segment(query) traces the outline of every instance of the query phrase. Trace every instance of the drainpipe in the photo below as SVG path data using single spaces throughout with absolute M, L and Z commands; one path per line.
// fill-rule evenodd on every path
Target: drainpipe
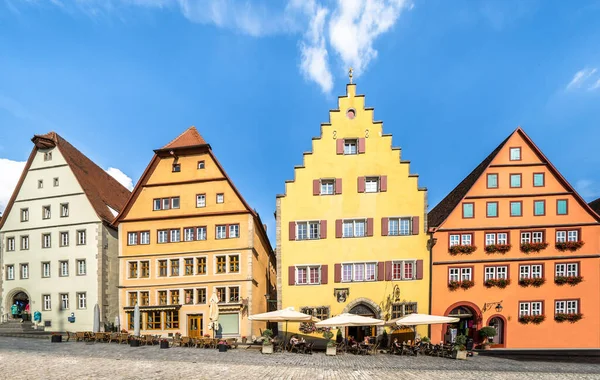
M 429 239 L 427 243 L 427 247 L 429 252 L 429 307 L 428 314 L 432 315 L 431 314 L 432 310 L 432 278 L 433 258 L 432 251 L 437 239 L 433 239 L 433 233 L 430 229 L 429 235 Z M 428 325 L 428 336 L 431 340 L 431 325 Z

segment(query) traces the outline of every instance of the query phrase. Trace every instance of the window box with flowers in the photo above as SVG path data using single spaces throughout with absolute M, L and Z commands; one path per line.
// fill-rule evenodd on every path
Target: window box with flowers
M 247 343 L 247 338 L 246 336 L 242 336 L 241 339 L 242 339 L 242 343 L 245 344 Z
M 555 244 L 555 248 L 560 251 L 562 252 L 569 251 L 573 252 L 576 251 L 582 247 L 585 243 L 582 241 L 568 241 L 564 242 L 558 242 Z
M 473 245 L 454 245 L 449 248 L 449 252 L 451 255 L 466 254 L 470 254 L 476 251 L 477 247 Z
M 568 314 L 566 313 L 556 313 L 554 317 L 555 321 L 556 321 L 560 323 L 567 321 L 571 323 L 575 323 L 583 318 L 583 314 L 579 313 Z
M 508 244 L 490 244 L 492 245 L 487 245 L 485 248 L 485 252 L 489 254 L 495 253 L 499 253 L 504 254 L 511 250 L 512 245 Z
M 522 243 L 520 247 L 521 251 L 525 253 L 538 253 L 543 250 L 547 248 L 548 244 L 549 243 L 541 242 L 535 242 L 533 243 Z
M 164 349 L 169 348 L 169 341 L 166 339 L 160 339 L 159 344 L 160 342 L 160 349 Z
M 546 281 L 546 279 L 544 278 L 521 278 L 519 281 L 519 285 L 523 287 L 533 286 L 534 287 L 539 287 L 543 285 Z
M 497 287 L 503 289 L 507 287 L 511 283 L 510 279 L 489 279 L 485 281 L 484 285 L 488 288 Z
M 545 320 L 545 316 L 543 315 L 523 315 L 519 317 L 519 322 L 523 324 L 536 324 L 536 325 L 541 323 Z
M 464 280 L 462 281 L 450 281 L 448 284 L 448 288 L 452 291 L 454 291 L 460 288 L 466 290 L 474 286 L 474 281 L 468 280 Z
M 583 281 L 583 277 L 581 276 L 556 276 L 554 280 L 555 284 L 561 286 L 565 284 L 570 284 L 568 285 L 574 286 L 578 284 Z

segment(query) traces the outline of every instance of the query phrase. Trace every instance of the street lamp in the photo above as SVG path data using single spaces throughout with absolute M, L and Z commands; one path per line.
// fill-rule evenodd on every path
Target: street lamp
M 502 303 L 498 303 L 496 307 L 495 308 L 496 312 L 500 313 L 501 311 L 502 313 L 503 308 L 501 304 Z

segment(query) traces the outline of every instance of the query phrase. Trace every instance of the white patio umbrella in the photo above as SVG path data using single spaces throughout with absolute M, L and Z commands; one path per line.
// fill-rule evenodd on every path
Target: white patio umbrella
M 215 332 L 218 328 L 219 311 L 219 307 L 218 302 L 219 302 L 219 298 L 216 293 L 216 291 L 213 291 L 213 293 L 209 301 L 209 316 L 211 327 L 213 331 L 213 339 L 215 336 Z
M 458 322 L 460 318 L 441 316 L 432 315 L 424 314 L 417 314 L 413 313 L 390 321 L 385 325 L 391 325 L 395 324 L 399 326 L 411 326 L 424 325 L 441 324 Z
M 133 314 L 134 320 L 134 336 L 139 337 L 140 335 L 140 318 L 141 320 L 140 310 L 138 305 L 137 302 L 134 308 L 134 316 Z
M 93 314 L 94 312 L 93 318 L 94 316 L 93 323 L 93 332 L 96 333 L 100 331 L 100 312 L 98 304 L 95 304 Z
M 116 316 L 115 317 L 115 328 L 117 332 L 120 332 L 120 320 L 118 315 Z
M 287 344 L 287 328 L 288 322 L 319 322 L 319 319 L 310 315 L 295 311 L 294 307 L 290 307 L 283 309 L 270 312 L 252 315 L 247 319 L 257 321 L 286 322 L 285 336 L 285 340 Z
M 337 327 L 360 326 L 379 326 L 384 324 L 383 320 L 348 313 L 344 313 L 336 316 L 314 324 L 318 327 Z

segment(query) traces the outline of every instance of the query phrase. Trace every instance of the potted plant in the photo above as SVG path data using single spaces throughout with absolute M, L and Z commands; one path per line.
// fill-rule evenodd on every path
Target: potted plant
M 490 349 L 490 341 L 489 343 L 490 338 L 492 338 L 497 334 L 497 330 L 495 328 L 488 326 L 481 328 L 478 333 L 484 340 L 482 344 L 483 348 L 487 350 Z
M 458 281 L 450 281 L 448 284 L 448 288 L 452 291 L 454 291 L 460 288 L 460 282 Z
M 541 242 L 536 242 L 532 243 L 522 243 L 520 247 L 521 251 L 528 254 L 529 253 L 533 252 L 537 253 L 547 248 L 548 244 L 549 243 Z
M 456 338 L 454 347 L 453 352 L 453 358 L 459 360 L 466 360 L 467 356 L 466 345 L 467 341 L 467 337 L 464 335 L 458 335 Z
M 424 343 L 430 343 L 431 341 L 429 337 L 425 336 L 421 338 L 421 341 Z
M 242 343 L 245 344 L 246 344 L 247 340 L 247 337 L 246 336 L 242 336 L 241 339 L 242 339 Z
M 51 342 L 54 343 L 58 343 L 62 342 L 62 334 L 58 332 L 53 332 L 51 335 Z
M 464 254 L 470 254 L 476 251 L 477 247 L 473 245 L 455 245 L 449 248 L 449 252 L 451 255 Z
M 570 284 L 568 285 L 574 286 L 578 284 L 583 281 L 583 277 L 581 276 L 556 276 L 554 281 L 557 285 L 561 286 L 565 284 Z
M 227 342 L 225 340 L 221 339 L 218 343 L 218 348 L 219 352 L 227 352 L 228 346 Z
M 332 340 L 333 334 L 331 331 L 327 330 L 323 332 L 323 336 L 326 340 L 327 342 L 326 351 L 326 355 L 331 356 L 335 356 L 336 354 L 336 345 L 334 341 Z
M 159 344 L 160 342 L 160 349 L 164 349 L 169 348 L 169 343 L 167 339 L 160 339 Z
M 271 338 L 273 334 L 272 330 L 268 329 L 265 329 L 262 335 L 264 339 L 262 345 L 262 353 L 265 354 L 272 354 L 273 352 L 273 345 L 271 341 Z

